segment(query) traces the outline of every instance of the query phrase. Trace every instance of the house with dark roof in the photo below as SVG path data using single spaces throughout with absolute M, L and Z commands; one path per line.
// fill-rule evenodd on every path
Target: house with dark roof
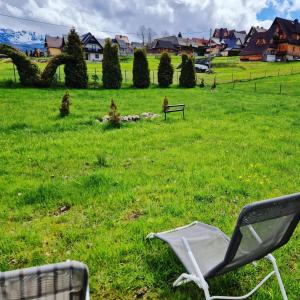
M 65 45 L 65 39 L 66 38 L 57 36 L 55 37 L 48 35 L 45 36 L 45 41 L 44 46 L 46 49 L 48 57 L 49 56 L 55 56 L 61 54 Z
M 276 18 L 271 26 L 268 31 L 262 32 L 257 32 L 253 35 L 248 44 L 241 53 L 240 59 L 244 61 L 251 61 L 255 60 L 266 61 L 287 61 L 296 59 L 300 59 L 300 25 L 297 19 L 293 21 L 280 18 Z
M 246 47 L 250 41 L 253 35 L 259 32 L 265 32 L 268 30 L 263 27 L 257 26 L 252 26 L 248 33 L 247 34 L 245 38 L 244 45 L 244 47 Z
M 85 59 L 91 61 L 101 61 L 103 58 L 103 48 L 99 40 L 93 35 L 89 32 L 81 36 L 81 41 L 83 45 L 84 49 L 84 51 Z
M 225 56 L 238 56 L 240 53 L 243 47 L 245 41 L 246 35 L 246 33 L 244 32 L 239 32 L 236 31 L 232 32 L 228 39 L 225 39 L 224 42 L 226 44 L 226 48 L 222 51 L 222 55 Z
M 182 53 L 193 54 L 197 51 L 198 46 L 196 42 L 191 39 L 179 37 L 174 35 L 175 36 L 171 36 L 155 39 L 153 42 L 150 46 L 149 52 L 154 53 L 160 53 L 165 51 L 174 53 L 178 54 Z

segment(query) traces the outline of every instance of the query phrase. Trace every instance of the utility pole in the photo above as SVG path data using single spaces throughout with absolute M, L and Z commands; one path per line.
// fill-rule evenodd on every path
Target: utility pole
M 212 34 L 212 30 L 210 27 L 210 31 L 209 46 L 209 71 L 211 71 L 211 42 Z

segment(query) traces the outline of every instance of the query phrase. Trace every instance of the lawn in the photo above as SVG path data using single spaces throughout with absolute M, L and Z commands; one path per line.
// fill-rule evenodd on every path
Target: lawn
M 89 266 L 92 299 L 133 299 L 143 288 L 148 299 L 203 299 L 203 295 L 193 283 L 173 290 L 171 285 L 183 269 L 167 246 L 159 241 L 146 241 L 145 236 L 150 232 L 161 231 L 184 225 L 196 220 L 217 226 L 230 236 L 241 208 L 254 201 L 299 191 L 300 119 L 299 113 L 300 105 L 296 83 L 281 95 L 269 88 L 270 84 L 278 84 L 279 79 L 257 80 L 258 90 L 253 92 L 253 82 L 237 84 L 233 89 L 231 84 L 219 85 L 214 94 L 208 89 L 181 89 L 177 88 L 161 89 L 154 86 L 147 90 L 139 90 L 126 86 L 120 90 L 71 90 L 72 101 L 71 115 L 63 119 L 58 116 L 58 109 L 64 89 L 0 88 L 0 94 L 0 226 L 0 271 L 73 259 L 82 261 Z M 107 114 L 110 98 L 115 99 L 122 114 L 135 114 L 146 112 L 160 113 L 162 101 L 165 94 L 172 104 L 184 102 L 186 106 L 186 119 L 182 120 L 180 114 L 171 114 L 166 122 L 161 118 L 151 121 L 123 125 L 120 129 L 106 130 L 96 119 Z M 267 262 L 261 261 L 256 269 L 251 265 L 210 281 L 212 293 L 240 295 L 247 292 L 263 278 L 271 268 Z M 300 231 L 298 227 L 291 241 L 275 253 L 290 300 L 299 300 L 300 290 L 299 252 L 300 244 Z M 280 292 L 276 281 L 272 278 L 252 299 L 280 299 Z M 300 82 L 300 75 L 281 77 L 281 81 Z

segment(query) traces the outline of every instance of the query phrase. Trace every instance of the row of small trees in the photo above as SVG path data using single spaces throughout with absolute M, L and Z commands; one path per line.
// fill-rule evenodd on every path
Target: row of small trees
M 39 68 L 36 64 L 32 62 L 21 52 L 7 45 L 0 45 L 0 52 L 9 56 L 17 67 L 21 84 L 28 86 L 37 86 L 48 87 L 54 82 L 55 74 L 58 67 L 64 63 L 65 81 L 65 86 L 72 88 L 88 88 L 88 79 L 87 66 L 84 57 L 83 47 L 79 36 L 73 27 L 69 33 L 68 38 L 64 52 L 50 60 L 43 72 Z M 122 84 L 122 76 L 117 45 L 113 45 L 109 39 L 105 43 L 102 67 L 102 79 L 104 88 L 111 89 L 119 89 Z M 147 55 L 145 49 L 136 49 L 134 53 L 133 72 L 133 86 L 139 88 L 148 88 L 150 85 L 150 72 L 148 64 Z M 196 84 L 196 76 L 193 56 L 192 58 L 183 53 L 182 57 L 181 72 L 179 83 L 180 87 L 194 87 Z M 173 82 L 174 69 L 171 62 L 171 57 L 167 52 L 161 55 L 158 71 L 158 83 L 160 87 L 169 87 Z
M 118 89 L 121 87 L 123 78 L 122 77 L 121 69 L 118 54 L 118 49 L 116 45 L 112 45 L 111 41 L 107 39 L 104 49 L 102 68 L 103 75 L 102 79 L 104 88 L 111 89 Z M 150 72 L 148 64 L 147 55 L 145 49 L 137 49 L 134 51 L 133 72 L 133 86 L 139 88 L 148 88 L 150 85 Z M 194 58 L 184 54 L 182 56 L 181 73 L 179 81 L 179 85 L 182 87 L 193 88 L 196 84 L 196 74 L 194 64 Z M 169 87 L 173 82 L 174 69 L 172 64 L 170 55 L 166 52 L 161 55 L 158 71 L 158 83 L 160 87 Z

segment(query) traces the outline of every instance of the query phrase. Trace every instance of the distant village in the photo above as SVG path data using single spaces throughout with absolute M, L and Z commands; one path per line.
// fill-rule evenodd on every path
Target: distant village
M 241 61 L 267 61 L 271 62 L 278 61 L 288 61 L 300 59 L 300 25 L 298 20 L 290 20 L 279 18 L 275 18 L 270 28 L 266 29 L 262 27 L 253 27 L 248 31 L 223 28 L 216 28 L 213 32 L 211 37 L 207 39 L 203 38 L 186 38 L 180 32 L 178 35 L 166 36 L 154 39 L 151 43 L 144 44 L 139 42 L 130 42 L 128 36 L 124 35 L 117 35 L 112 39 L 112 43 L 117 45 L 119 49 L 119 54 L 124 56 L 131 55 L 136 48 L 146 48 L 147 52 L 151 54 L 158 54 L 164 52 L 168 52 L 177 55 L 184 53 L 200 56 L 239 56 Z M 85 59 L 91 61 L 101 61 L 103 56 L 103 50 L 106 39 L 100 39 L 90 32 L 81 36 L 81 40 L 83 44 L 85 52 Z M 38 49 L 26 55 L 35 56 L 54 56 L 59 54 L 63 51 L 67 38 L 66 36 L 53 36 L 47 35 L 45 38 L 45 53 L 41 53 Z

